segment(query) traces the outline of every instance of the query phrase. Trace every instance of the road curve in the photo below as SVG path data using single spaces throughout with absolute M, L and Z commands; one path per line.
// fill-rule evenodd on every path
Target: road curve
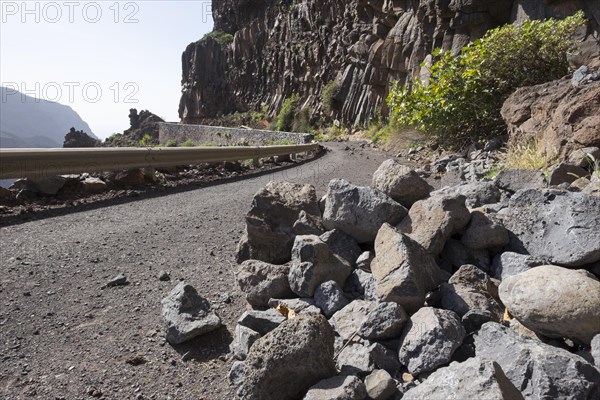
M 356 151 L 345 150 L 345 142 L 326 145 L 330 150 L 325 156 L 300 166 L 264 175 L 161 196 L 135 200 L 125 203 L 29 221 L 0 228 L 0 358 L 0 398 L 80 399 L 95 396 L 110 399 L 232 399 L 233 391 L 226 378 L 232 360 L 227 355 L 236 320 L 245 308 L 245 303 L 234 283 L 234 248 L 244 228 L 243 217 L 248 210 L 253 195 L 271 179 L 314 184 L 320 197 L 330 179 L 340 177 L 360 185 L 369 184 L 374 171 L 386 157 L 385 153 L 350 144 Z M 159 302 L 181 278 L 190 283 L 217 308 L 226 325 L 224 329 L 177 348 L 165 344 Z M 126 286 L 100 289 L 118 273 L 125 273 L 130 283 Z M 171 282 L 159 281 L 158 276 L 160 270 L 170 272 Z

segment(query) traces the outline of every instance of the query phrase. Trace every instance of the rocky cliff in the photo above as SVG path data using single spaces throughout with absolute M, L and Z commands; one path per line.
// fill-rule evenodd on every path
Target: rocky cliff
M 303 105 L 312 108 L 314 117 L 338 119 L 353 124 L 367 121 L 378 113 L 387 114 L 385 100 L 393 80 L 407 81 L 421 74 L 435 47 L 456 51 L 469 42 L 482 36 L 487 30 L 502 24 L 530 18 L 565 17 L 582 8 L 590 22 L 587 31 L 580 34 L 585 40 L 579 52 L 571 57 L 575 64 L 583 64 L 600 54 L 600 39 L 598 32 L 600 17 L 600 2 L 593 0 L 551 1 L 547 0 L 321 0 L 213 0 L 214 32 L 187 47 L 182 56 L 182 96 L 178 113 L 184 123 L 199 122 L 203 119 L 239 111 L 257 110 L 265 106 L 274 114 L 285 99 L 295 93 L 302 95 Z M 327 86 L 331 95 L 328 108 L 323 106 L 322 93 Z

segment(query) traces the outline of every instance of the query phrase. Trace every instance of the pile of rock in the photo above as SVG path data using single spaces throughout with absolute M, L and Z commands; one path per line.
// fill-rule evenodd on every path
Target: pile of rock
M 474 182 L 434 191 L 416 172 L 389 159 L 374 174 L 372 187 L 360 187 L 339 179 L 332 180 L 324 197 L 319 200 L 313 186 L 272 181 L 256 194 L 246 220 L 246 232 L 238 246 L 237 282 L 251 307 L 239 318 L 231 348 L 235 360 L 230 375 L 241 399 L 317 399 L 568 398 L 591 399 L 600 397 L 600 199 L 597 191 L 540 187 L 514 170 L 505 172 L 494 182 Z

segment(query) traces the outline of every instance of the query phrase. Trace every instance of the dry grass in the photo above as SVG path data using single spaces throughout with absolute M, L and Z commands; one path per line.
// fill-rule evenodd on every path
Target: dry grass
M 503 162 L 503 167 L 508 168 L 523 169 L 546 170 L 557 161 L 557 154 L 547 154 L 542 151 L 538 141 L 530 139 L 525 141 L 520 142 L 509 145 L 506 151 Z

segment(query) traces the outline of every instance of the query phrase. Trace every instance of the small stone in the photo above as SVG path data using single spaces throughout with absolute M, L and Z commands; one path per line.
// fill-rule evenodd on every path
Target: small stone
M 339 375 L 334 377 L 322 380 L 310 388 L 302 400 L 364 400 L 367 395 L 366 389 L 364 384 L 358 377 L 349 375 L 349 376 Z
M 167 329 L 167 333 L 166 337 L 169 342 L 176 345 L 217 329 L 221 326 L 221 320 L 219 316 L 211 310 L 210 303 L 198 294 L 196 289 L 182 281 L 171 291 L 167 297 L 162 300 L 162 313 Z
M 392 396 L 396 389 L 396 385 L 394 380 L 387 371 L 380 369 L 374 371 L 365 378 L 365 385 L 369 399 L 376 400 L 387 400 Z
M 133 366 L 138 366 L 144 364 L 148 362 L 148 360 L 144 355 L 139 354 L 128 357 L 125 362 Z
M 119 274 L 105 284 L 104 288 L 112 287 L 128 285 L 129 283 L 127 277 L 123 274 Z
M 171 277 L 170 277 L 169 273 L 163 270 L 161 270 L 158 275 L 159 282 L 160 281 L 164 281 L 162 282 L 170 281 Z
M 361 326 L 369 314 L 377 305 L 373 302 L 362 300 L 355 300 L 334 314 L 330 321 L 336 332 L 340 335 L 343 340 L 349 340 L 354 334 L 358 332 Z
M 591 342 L 591 355 L 594 361 L 594 365 L 599 369 L 600 369 L 600 333 L 599 333 L 594 336 L 594 337 Z
M 337 229 L 325 232 L 319 238 L 328 245 L 332 253 L 348 265 L 354 267 L 358 258 L 362 252 L 356 240 L 347 234 Z
M 320 284 L 315 291 L 314 297 L 316 306 L 320 308 L 324 315 L 329 318 L 336 312 L 346 306 L 349 302 L 344 296 L 343 292 L 339 286 L 335 281 L 327 281 Z

